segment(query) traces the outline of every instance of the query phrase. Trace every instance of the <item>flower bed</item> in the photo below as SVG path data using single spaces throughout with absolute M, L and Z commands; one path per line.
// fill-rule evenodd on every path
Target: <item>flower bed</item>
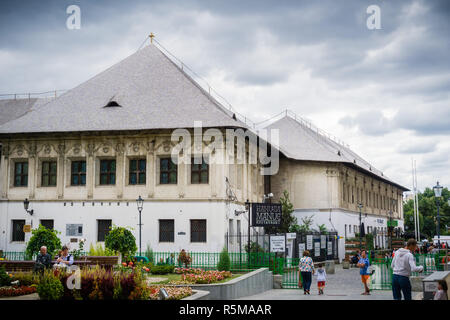
M 158 300 L 159 298 L 159 292 L 161 288 L 164 288 L 168 294 L 169 295 L 168 300 L 178 300 L 192 295 L 193 293 L 191 288 L 189 287 L 183 287 L 163 286 L 151 286 L 150 289 L 150 299 L 153 300 Z
M 36 286 L 32 285 L 33 286 L 27 286 L 21 285 L 23 286 L 14 286 L 0 287 L 0 297 L 12 297 L 24 295 L 31 294 L 36 292 Z
M 181 280 L 181 281 L 185 281 L 189 283 L 198 284 L 208 284 L 218 282 L 223 280 L 232 276 L 231 272 L 227 271 L 206 271 L 202 270 L 200 271 L 196 270 L 195 273 L 182 273 Z

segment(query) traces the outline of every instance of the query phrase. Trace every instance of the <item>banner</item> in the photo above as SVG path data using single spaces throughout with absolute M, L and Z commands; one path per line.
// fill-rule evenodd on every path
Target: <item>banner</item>
M 261 203 L 252 203 L 252 222 L 251 226 L 258 227 L 270 226 L 274 226 L 278 227 L 281 225 L 282 209 L 281 204 Z
M 307 242 L 307 250 L 311 250 L 313 247 L 313 235 L 308 235 L 306 236 Z
M 321 249 L 325 249 L 326 247 L 326 237 L 327 239 L 326 235 L 321 235 Z
M 314 245 L 314 256 L 316 257 L 320 256 L 320 242 L 315 242 Z
M 306 247 L 305 248 L 305 243 L 300 243 L 298 244 L 299 246 L 299 257 L 303 257 L 303 252 L 305 251 Z
M 328 241 L 327 251 L 327 255 L 330 256 L 332 255 L 332 242 L 330 241 Z
M 284 253 L 285 251 L 285 236 L 270 236 L 270 251 L 273 252 L 280 252 Z

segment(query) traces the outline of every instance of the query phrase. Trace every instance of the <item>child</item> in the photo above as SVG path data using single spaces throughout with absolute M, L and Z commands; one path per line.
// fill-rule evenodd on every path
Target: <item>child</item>
M 326 273 L 324 269 L 323 268 L 323 264 L 321 263 L 317 266 L 319 267 L 317 271 L 317 278 L 318 294 L 321 295 L 323 294 L 323 290 L 325 286 L 326 278 Z
M 447 295 L 448 288 L 447 284 L 445 280 L 439 280 L 438 283 L 438 291 L 435 293 L 434 300 L 448 300 L 448 293 Z

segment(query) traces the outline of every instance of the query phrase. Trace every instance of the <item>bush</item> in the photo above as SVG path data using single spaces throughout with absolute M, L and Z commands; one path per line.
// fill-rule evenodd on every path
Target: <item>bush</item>
M 94 246 L 91 242 L 89 249 L 88 255 L 91 256 L 115 256 L 117 253 L 115 251 L 108 248 L 104 248 L 102 244 L 100 243 L 98 243 Z
M 190 263 L 191 263 L 192 259 L 187 252 L 183 249 L 182 249 L 179 254 L 178 258 L 178 262 L 181 266 L 182 263 L 187 268 Z
M 111 250 L 119 252 L 124 256 L 130 257 L 134 255 L 137 250 L 136 240 L 131 231 L 124 227 L 113 226 L 113 227 L 106 237 L 105 240 L 105 247 Z
M 60 300 L 63 296 L 64 292 L 64 288 L 58 276 L 55 276 L 51 271 L 47 271 L 43 276 L 40 281 L 37 287 L 37 291 L 40 299 L 45 300 Z
M 11 283 L 11 277 L 6 272 L 4 266 L 0 267 L 0 286 L 9 286 Z
M 31 259 L 33 255 L 39 253 L 41 247 L 46 246 L 49 254 L 53 255 L 57 250 L 61 248 L 61 242 L 57 235 L 58 231 L 52 229 L 48 229 L 41 225 L 36 229 L 32 230 L 32 235 L 30 239 L 27 244 L 26 252 L 27 258 Z
M 151 267 L 150 272 L 153 274 L 164 274 L 173 273 L 175 267 L 172 265 L 157 265 Z
M 154 263 L 154 258 L 153 251 L 148 244 L 145 252 L 144 255 L 146 257 L 147 257 L 150 263 Z
M 12 278 L 12 281 L 19 281 L 19 285 L 24 286 L 30 286 L 34 284 L 36 285 L 39 284 L 39 276 L 35 274 L 22 272 L 17 272 L 16 274 L 15 272 Z
M 230 271 L 230 264 L 231 266 L 230 258 L 228 252 L 226 248 L 223 248 L 223 249 L 220 255 L 218 264 L 217 265 L 217 270 L 222 271 Z

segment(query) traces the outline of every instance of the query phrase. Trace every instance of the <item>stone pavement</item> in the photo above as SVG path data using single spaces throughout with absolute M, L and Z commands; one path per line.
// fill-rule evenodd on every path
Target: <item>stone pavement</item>
M 369 296 L 361 295 L 364 290 L 363 285 L 361 282 L 359 272 L 359 268 L 343 269 L 341 264 L 336 265 L 335 274 L 327 275 L 328 281 L 324 291 L 324 295 L 318 295 L 317 288 L 317 281 L 315 276 L 313 276 L 313 281 L 311 286 L 310 295 L 304 295 L 302 289 L 273 289 L 256 295 L 239 298 L 241 299 L 256 300 L 393 300 L 392 292 L 389 290 L 373 290 Z

